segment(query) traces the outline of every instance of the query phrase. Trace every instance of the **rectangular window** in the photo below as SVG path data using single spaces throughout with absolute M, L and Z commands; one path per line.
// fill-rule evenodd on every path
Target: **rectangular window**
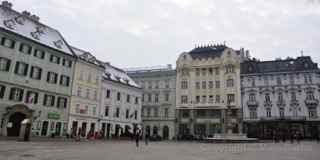
M 61 75 L 60 78 L 60 85 L 67 86 L 69 86 L 70 79 L 69 76 Z
M 65 59 L 62 60 L 62 65 L 70 68 L 72 67 L 72 61 Z
M 213 68 L 209 68 L 208 71 L 209 71 L 209 75 L 213 75 Z
M 227 97 L 227 102 L 230 103 L 235 102 L 235 95 L 233 94 L 228 94 Z
M 86 98 L 89 99 L 90 99 L 90 89 L 87 88 L 86 91 Z
M 271 108 L 266 108 L 266 113 L 267 117 L 271 117 Z
M 209 102 L 211 105 L 214 101 L 213 95 L 210 95 L 209 98 Z
M 125 114 L 126 119 L 129 119 L 129 109 L 126 109 L 126 116 Z
M 139 104 L 139 98 L 137 97 L 135 97 L 135 104 Z
M 19 49 L 20 52 L 27 54 L 31 54 L 32 48 L 31 46 L 23 43 L 21 43 Z
M 216 103 L 220 103 L 220 95 L 216 95 Z
M 109 106 L 106 106 L 105 108 L 105 112 L 104 116 L 107 117 L 109 116 Z
M 155 94 L 155 103 L 158 103 L 159 101 L 159 94 Z
M 92 114 L 95 115 L 96 115 L 96 106 L 93 106 L 92 109 Z
M 67 98 L 61 97 L 59 97 L 58 100 L 57 108 L 67 108 Z
M 45 52 L 41 50 L 37 49 L 35 49 L 34 52 L 34 56 L 38 58 L 43 59 L 45 58 Z
M 200 103 L 200 96 L 196 96 L 196 103 Z
M 209 89 L 213 89 L 213 81 L 209 81 Z
M 119 118 L 120 114 L 120 108 L 116 108 L 116 110 L 115 117 Z
M 134 119 L 137 120 L 138 115 L 138 111 L 136 109 L 134 112 Z
M 250 117 L 248 118 L 252 119 L 256 119 L 257 117 L 257 112 L 256 108 L 250 108 L 249 113 L 250 111 L 249 115 Z
M 207 99 L 207 96 L 203 95 L 205 96 L 202 96 L 202 102 L 203 104 L 206 103 Z
M 182 95 L 184 96 L 181 96 L 181 104 L 187 104 L 188 102 L 188 97 L 186 95 Z
M 36 92 L 31 91 L 27 91 L 27 95 L 25 101 L 26 103 L 37 104 L 38 102 L 38 93 Z
M 168 102 L 169 100 L 169 93 L 165 93 L 165 101 Z
M 40 67 L 32 66 L 31 68 L 30 77 L 33 79 L 40 80 L 41 78 L 42 73 L 42 69 Z
M 108 88 L 106 91 L 106 98 L 110 98 L 110 90 Z
M 60 57 L 54 56 L 56 55 L 51 55 L 50 58 L 50 62 L 58 64 L 60 64 Z
M 150 117 L 151 113 L 151 108 L 147 108 L 147 117 Z
M 202 76 L 206 76 L 206 68 L 202 68 Z
M 127 103 L 130 103 L 130 100 L 131 98 L 129 94 L 127 96 L 126 102 L 127 100 Z
M 182 117 L 185 118 L 189 118 L 190 117 L 190 113 L 189 110 L 181 110 Z
M 167 118 L 169 117 L 169 110 L 170 109 L 166 108 L 164 110 L 164 117 Z
M 82 95 L 82 88 L 80 87 L 78 87 L 77 94 L 78 97 L 81 97 Z
M 216 81 L 215 84 L 215 88 L 218 88 L 216 89 L 220 88 L 220 81 Z
M 58 75 L 57 73 L 52 72 L 48 72 L 47 75 L 47 82 L 52 84 L 56 84 L 57 83 Z
M 158 117 L 159 115 L 159 109 L 158 108 L 154 108 L 154 117 Z
M 80 104 L 76 104 L 75 112 L 78 113 L 80 113 Z
M 0 71 L 9 71 L 10 68 L 11 60 L 6 58 L 0 57 Z
M 95 89 L 93 99 L 96 100 L 97 100 L 98 94 L 96 90 Z
M 181 83 L 181 89 L 187 89 L 188 87 L 188 81 L 184 80 L 182 80 Z
M 26 76 L 28 71 L 28 64 L 21 62 L 16 62 L 15 71 L 15 73 L 22 76 Z
M 216 68 L 215 69 L 215 74 L 218 75 L 220 74 L 220 71 L 218 67 Z
M 202 89 L 206 89 L 206 81 L 202 81 Z
M 24 92 L 24 90 L 19 88 L 11 88 L 9 100 L 18 101 L 22 101 Z
M 196 89 L 200 89 L 200 82 L 196 82 Z
M 12 49 L 15 48 L 15 41 L 4 37 L 2 37 L 1 41 L 1 45 Z
M 148 102 L 151 102 L 152 100 L 152 95 L 150 94 L 148 94 Z
M 55 102 L 55 96 L 51 95 L 49 95 L 45 94 L 44 97 L 44 101 L 43 105 L 46 106 L 52 106 L 50 107 L 54 106 Z
M 5 92 L 6 87 L 2 85 L 0 85 L 0 97 L 2 100 L 3 96 L 4 98 Z
M 120 101 L 121 99 L 121 93 L 119 91 L 117 94 L 117 100 Z
M 230 88 L 234 86 L 234 80 L 232 79 L 228 79 L 227 82 L 227 87 Z
M 198 68 L 196 68 L 196 76 L 200 76 L 200 69 Z

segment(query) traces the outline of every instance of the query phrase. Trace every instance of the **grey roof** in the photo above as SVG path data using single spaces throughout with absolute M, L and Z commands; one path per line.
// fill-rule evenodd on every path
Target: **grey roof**
M 209 46 L 201 47 L 197 47 L 192 50 L 189 52 L 188 52 L 190 56 L 194 59 L 201 58 L 213 58 L 220 57 L 225 49 L 228 48 L 227 46 L 223 45 L 211 45 Z
M 144 78 L 151 77 L 168 76 L 175 76 L 176 74 L 176 70 L 172 69 L 170 70 L 144 70 L 133 72 L 127 72 L 130 77 L 135 78 Z
M 284 60 L 264 61 L 259 61 L 255 59 L 252 59 L 248 61 L 241 63 L 241 74 L 251 74 L 260 73 L 281 72 L 292 72 L 314 70 L 319 70 L 318 67 L 317 63 L 314 63 L 309 56 L 302 56 L 300 57 L 295 58 L 297 59 L 291 58 L 289 58 Z
M 11 10 L 12 4 L 4 0 L 0 6 L 0 28 L 6 31 L 12 32 L 23 37 L 39 43 L 54 49 L 70 55 L 74 55 L 73 54 L 69 46 L 62 36 L 57 30 L 43 24 L 39 22 L 39 17 L 32 15 L 26 11 L 22 13 L 16 11 L 12 9 Z

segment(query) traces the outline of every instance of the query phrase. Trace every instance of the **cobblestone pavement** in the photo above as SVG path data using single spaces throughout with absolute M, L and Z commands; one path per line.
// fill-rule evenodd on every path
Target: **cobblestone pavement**
M 36 142 L 0 141 L 0 160 L 253 160 L 257 159 L 262 160 L 319 160 L 320 154 L 320 144 L 315 142 L 301 142 L 300 144 L 280 143 L 275 144 L 271 143 L 241 144 L 212 144 L 192 142 L 152 142 L 147 146 L 142 143 L 138 149 L 133 141 L 101 141 L 79 142 L 64 142 L 60 141 L 56 142 L 43 142 L 45 141 Z

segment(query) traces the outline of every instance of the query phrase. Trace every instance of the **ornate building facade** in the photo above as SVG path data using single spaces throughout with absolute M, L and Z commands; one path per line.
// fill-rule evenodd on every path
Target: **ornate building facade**
M 135 69 L 127 72 L 129 76 L 133 78 L 137 84 L 139 84 L 143 90 L 142 101 L 142 118 L 144 133 L 149 135 L 152 137 L 160 137 L 163 139 L 173 139 L 175 136 L 175 101 L 176 73 L 174 69 L 172 69 L 171 65 L 164 67 L 157 67 L 141 69 Z
M 240 64 L 243 59 L 245 59 L 245 53 L 243 49 L 236 51 L 224 45 L 211 45 L 213 46 L 199 47 L 195 48 L 189 52 L 182 53 L 177 59 L 176 98 L 177 117 L 178 127 L 177 125 L 178 135 L 182 138 L 189 135 L 198 136 L 212 136 L 218 133 L 226 133 L 228 128 L 226 122 L 226 118 L 230 119 L 232 123 L 230 127 L 233 133 L 239 133 L 241 130 L 241 118 L 242 116 L 240 90 Z M 229 106 L 232 109 L 230 114 L 226 113 Z
M 245 62 L 241 64 L 241 95 L 243 111 L 243 116 L 245 127 L 245 131 L 249 137 L 253 137 L 267 139 L 280 135 L 289 137 L 292 134 L 298 132 L 307 138 L 312 138 L 316 134 L 320 124 L 319 114 L 320 82 L 320 72 L 317 64 L 312 61 L 310 57 L 302 56 L 295 59 L 289 58 L 284 60 L 266 61 L 258 61 L 254 59 Z
M 20 13 L 12 9 L 12 4 L 4 0 L 0 6 L 0 106 L 0 118 L 1 122 L 0 129 L 0 134 L 6 136 L 19 136 L 21 122 L 25 119 L 29 119 L 32 124 L 31 132 L 33 135 L 46 136 L 53 135 L 62 136 L 67 132 L 68 112 L 70 103 L 75 57 L 69 45 L 58 31 L 41 23 L 36 15 L 32 15 L 26 11 Z

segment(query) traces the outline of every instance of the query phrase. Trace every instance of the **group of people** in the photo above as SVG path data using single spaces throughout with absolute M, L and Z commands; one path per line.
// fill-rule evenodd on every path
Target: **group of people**
M 285 142 L 289 139 L 291 143 L 294 143 L 296 141 L 297 143 L 301 143 L 300 142 L 303 138 L 303 136 L 301 132 L 299 131 L 295 131 L 288 133 L 290 132 L 278 131 L 273 131 L 272 136 L 273 134 L 273 141 L 276 143 L 281 142 L 279 141 Z M 320 135 L 318 134 L 316 134 L 315 137 L 318 143 L 319 141 L 320 143 Z
M 139 147 L 139 142 L 142 137 L 142 132 L 139 128 L 134 135 L 135 140 L 136 144 L 136 147 Z M 150 136 L 149 135 L 147 132 L 144 137 L 145 143 L 145 145 L 148 145 Z

